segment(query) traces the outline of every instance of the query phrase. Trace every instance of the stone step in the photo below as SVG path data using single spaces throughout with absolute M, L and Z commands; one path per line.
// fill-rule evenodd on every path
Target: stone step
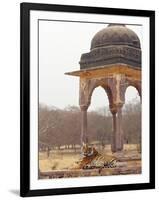
M 44 178 L 56 178 L 73 177 L 92 176 L 103 176 L 112 175 L 129 174 L 140 174 L 141 172 L 141 167 L 139 166 L 134 167 L 134 166 L 129 167 L 125 166 L 121 167 L 120 165 L 120 167 L 112 168 L 93 169 L 89 169 L 83 170 L 84 169 L 72 170 L 57 170 L 44 172 L 40 172 L 40 174 L 39 178 L 43 179 Z

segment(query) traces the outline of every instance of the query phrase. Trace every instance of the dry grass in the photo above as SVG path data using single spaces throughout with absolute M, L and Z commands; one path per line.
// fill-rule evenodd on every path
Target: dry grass
M 46 157 L 46 153 L 41 153 L 39 161 L 40 170 L 43 171 L 58 170 L 62 170 L 72 168 L 75 164 L 75 162 L 79 160 L 80 156 L 79 154 L 71 153 L 67 153 L 59 154 L 61 153 L 57 154 L 59 153 L 54 154 L 53 151 L 50 156 L 49 157 L 49 158 Z

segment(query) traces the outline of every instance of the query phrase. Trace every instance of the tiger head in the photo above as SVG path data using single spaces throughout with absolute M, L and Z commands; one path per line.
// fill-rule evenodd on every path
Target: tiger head
M 85 157 L 89 157 L 95 155 L 99 154 L 98 153 L 94 147 L 87 145 L 89 144 L 83 143 L 81 151 L 82 151 L 82 155 Z

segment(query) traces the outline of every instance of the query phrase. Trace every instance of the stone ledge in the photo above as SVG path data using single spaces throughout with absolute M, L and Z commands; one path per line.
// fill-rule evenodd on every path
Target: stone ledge
M 40 174 L 39 178 L 42 179 L 60 178 L 77 177 L 95 176 L 104 176 L 117 175 L 134 174 L 140 174 L 141 172 L 141 168 L 140 166 L 136 166 L 135 169 L 133 165 L 133 167 L 122 166 L 124 167 L 119 166 L 121 167 L 114 168 L 110 168 L 94 169 L 90 169 L 82 170 L 84 169 L 68 170 L 59 170 L 44 172 L 40 172 Z

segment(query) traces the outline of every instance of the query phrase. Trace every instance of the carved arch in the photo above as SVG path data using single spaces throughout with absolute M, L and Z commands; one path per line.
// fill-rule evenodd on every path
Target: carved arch
M 101 80 L 96 79 L 98 80 L 93 80 L 92 84 L 90 86 L 88 93 L 88 100 L 87 100 L 89 103 L 90 106 L 92 95 L 93 93 L 96 88 L 99 87 L 103 88 L 105 92 L 107 95 L 109 102 L 110 107 L 113 103 L 113 94 L 111 88 L 107 83 L 107 80 L 105 79 L 103 80 L 99 79 Z
M 135 88 L 138 93 L 138 94 L 140 98 L 140 102 L 141 100 L 141 91 L 139 87 L 136 86 L 138 85 L 130 84 L 125 88 L 124 97 L 124 103 L 125 101 L 126 90 L 130 87 L 131 87 Z
M 134 87 L 137 91 L 139 96 L 140 96 L 140 100 L 142 98 L 141 87 L 141 81 L 137 80 L 134 80 L 126 79 L 123 85 L 123 82 L 120 86 L 120 95 L 123 102 L 125 102 L 125 94 L 128 87 L 130 86 Z

